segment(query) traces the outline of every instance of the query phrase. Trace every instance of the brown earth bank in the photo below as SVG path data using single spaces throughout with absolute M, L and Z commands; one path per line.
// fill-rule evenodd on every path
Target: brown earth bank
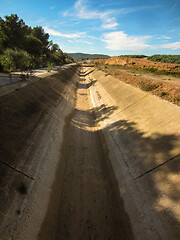
M 124 82 L 136 87 L 140 88 L 141 90 L 149 92 L 163 99 L 173 103 L 179 106 L 180 104 L 180 78 L 171 76 L 159 75 L 150 73 L 146 73 L 140 72 L 137 70 L 129 68 L 123 69 L 118 66 L 114 66 L 101 64 L 97 66 L 97 69 L 104 71 L 107 75 L 109 74 L 115 77 Z
M 96 60 L 99 62 L 104 64 L 115 65 L 120 65 L 129 67 L 140 68 L 155 68 L 159 70 L 163 70 L 175 72 L 180 72 L 180 64 L 164 63 L 159 62 L 155 62 L 151 61 L 146 58 L 139 58 L 121 57 L 112 57 L 108 59 L 102 59 Z

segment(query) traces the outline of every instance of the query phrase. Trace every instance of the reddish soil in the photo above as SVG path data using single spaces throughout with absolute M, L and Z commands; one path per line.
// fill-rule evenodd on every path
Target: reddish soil
M 120 57 L 113 57 L 108 59 L 103 59 L 97 60 L 101 63 L 112 65 L 120 65 L 129 67 L 140 68 L 155 68 L 159 70 L 163 70 L 176 72 L 180 72 L 180 64 L 164 63 L 159 62 L 155 62 L 148 60 L 146 59 L 148 58 L 138 58 Z
M 97 68 L 103 71 L 107 74 L 109 74 L 119 79 L 124 82 L 134 86 L 140 88 L 144 91 L 147 91 L 159 97 L 175 104 L 179 106 L 180 104 L 180 78 L 168 76 L 154 74 L 150 73 L 145 73 L 137 71 L 139 70 L 130 69 L 132 68 L 122 69 L 118 66 L 114 66 L 101 64 Z M 108 60 L 105 60 L 105 62 L 109 60 L 110 62 L 109 58 Z

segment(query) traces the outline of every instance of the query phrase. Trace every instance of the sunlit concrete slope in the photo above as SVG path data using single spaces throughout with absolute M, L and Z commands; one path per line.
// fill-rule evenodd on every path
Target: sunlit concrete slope
M 127 211 L 131 219 L 131 223 L 137 239 L 180 239 L 180 233 L 179 229 L 180 223 L 180 176 L 179 178 L 180 169 L 180 111 L 179 107 L 122 82 L 114 77 L 105 75 L 102 71 L 95 70 L 85 77 L 91 84 L 90 91 L 94 109 L 97 118 L 96 122 L 99 129 L 102 129 L 108 144 L 111 160 L 119 186 L 120 192 L 123 197 Z

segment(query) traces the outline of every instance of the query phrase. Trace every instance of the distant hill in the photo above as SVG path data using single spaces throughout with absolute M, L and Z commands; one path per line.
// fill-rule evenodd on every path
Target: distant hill
M 104 59 L 105 58 L 110 58 L 110 56 L 101 54 L 92 54 L 78 53 L 67 53 L 68 56 L 69 54 L 69 56 L 74 58 L 76 60 L 81 60 L 94 59 L 92 60 L 102 58 Z

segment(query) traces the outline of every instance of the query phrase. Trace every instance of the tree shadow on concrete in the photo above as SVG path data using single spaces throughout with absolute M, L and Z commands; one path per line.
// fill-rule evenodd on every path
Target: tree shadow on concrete
M 84 72 L 82 72 L 78 75 L 81 77 L 84 77 L 88 75 L 94 71 L 96 69 L 93 69 L 89 71 L 90 70 L 88 70 Z
M 180 239 L 180 233 L 179 229 L 180 223 L 178 219 L 180 200 L 179 176 L 180 172 L 180 156 L 173 153 L 174 149 L 178 147 L 179 141 L 179 136 L 172 134 L 156 134 L 150 135 L 138 129 L 136 123 L 132 121 L 120 120 L 109 125 L 102 130 L 105 131 L 111 136 L 121 156 L 122 153 L 123 158 L 119 158 L 119 169 L 121 169 L 122 165 L 126 166 L 129 177 L 134 185 L 134 189 L 131 193 L 131 186 L 128 191 L 128 186 L 126 186 L 129 195 L 136 195 L 136 191 L 139 191 L 140 196 L 144 206 L 143 212 L 147 210 L 146 216 L 138 221 L 147 222 L 147 217 L 149 222 L 150 223 L 154 221 L 154 226 L 161 226 L 158 233 L 161 239 L 169 239 L 176 240 Z M 117 109 L 116 106 L 107 107 L 102 105 L 89 112 L 91 113 L 96 114 L 95 123 L 111 118 L 113 111 Z M 86 118 L 84 118 L 84 112 L 82 111 L 79 118 L 74 120 L 73 124 L 77 127 L 86 131 L 93 131 L 93 124 L 90 125 Z M 137 179 L 136 178 L 144 173 L 144 175 Z M 148 216 L 148 212 L 153 214 L 149 215 Z M 122 175 L 121 171 L 119 174 Z
M 164 226 L 167 237 L 162 239 L 180 239 L 180 229 L 179 231 L 180 221 L 177 219 L 180 212 L 178 207 L 180 203 L 180 189 L 179 185 L 180 163 L 180 156 L 178 152 L 179 138 L 178 133 L 177 135 L 169 134 L 155 134 L 148 136 L 143 132 L 138 129 L 135 122 L 130 122 L 125 120 L 121 120 L 111 124 L 106 130 L 110 133 L 113 138 L 115 143 L 123 155 L 123 160 L 136 186 L 139 186 L 145 206 L 155 213 L 158 223 L 156 224 L 161 224 L 165 223 Z M 176 153 L 172 152 L 176 148 Z M 160 236 L 165 233 L 159 233 Z
M 80 89 L 88 89 L 89 88 L 97 82 L 98 81 L 94 80 L 88 83 L 80 83 L 84 81 L 84 79 L 81 79 L 78 87 Z
M 105 121 L 104 120 L 109 118 L 109 116 L 113 114 L 113 112 L 119 107 L 115 106 L 112 106 L 108 107 L 107 105 L 103 104 L 98 107 L 92 109 L 91 111 L 95 116 L 95 123 L 97 123 L 101 121 Z
M 104 142 L 100 131 L 94 131 L 94 117 L 91 111 L 82 110 L 76 109 L 72 118 L 69 122 L 66 131 L 64 131 L 64 138 L 61 155 L 61 159 L 57 169 L 55 181 L 52 187 L 52 191 L 47 213 L 41 228 L 38 240 L 59 239 L 97 239 L 101 240 L 108 239 L 117 240 L 121 239 L 126 240 L 133 240 L 134 238 L 129 218 L 124 208 L 123 201 L 119 195 L 117 182 L 114 175 L 113 170 L 108 157 L 108 153 L 104 146 Z M 64 172 L 61 170 L 64 168 Z

